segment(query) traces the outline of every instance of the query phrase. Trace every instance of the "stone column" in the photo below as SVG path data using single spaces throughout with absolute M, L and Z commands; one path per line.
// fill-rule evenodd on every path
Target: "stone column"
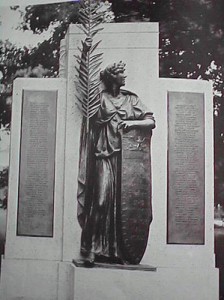
M 152 78 L 156 79 L 159 75 L 158 44 L 158 23 L 111 23 L 109 24 L 103 24 L 104 29 L 97 35 L 95 41 L 102 40 L 98 48 L 99 53 L 103 52 L 103 58 L 102 69 L 112 63 L 122 61 L 126 63 L 127 82 L 125 89 L 135 92 L 150 109 L 153 101 L 149 96 L 151 87 L 150 82 Z M 81 47 L 81 42 L 85 37 L 80 28 L 76 25 L 71 25 L 67 34 L 68 67 L 67 80 L 67 113 L 65 158 L 66 156 L 65 169 L 65 183 L 64 232 L 63 237 L 64 241 L 63 256 L 64 261 L 71 260 L 79 255 L 80 241 L 80 228 L 77 221 L 77 182 L 79 155 L 80 124 L 81 120 L 81 115 L 77 107 L 76 102 L 75 76 L 76 72 L 75 68 L 76 60 L 74 56 L 78 54 L 77 47 Z

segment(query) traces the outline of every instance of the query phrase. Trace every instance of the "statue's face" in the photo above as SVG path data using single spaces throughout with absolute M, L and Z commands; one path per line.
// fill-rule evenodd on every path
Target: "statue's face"
M 124 70 L 119 70 L 119 72 L 115 75 L 113 77 L 114 83 L 115 83 L 120 87 L 125 85 L 125 79 L 127 76 L 125 74 Z

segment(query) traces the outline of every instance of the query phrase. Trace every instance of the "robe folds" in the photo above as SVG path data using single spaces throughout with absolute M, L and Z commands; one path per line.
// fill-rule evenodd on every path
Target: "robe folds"
M 78 220 L 82 228 L 81 245 L 81 253 L 85 254 L 92 253 L 100 257 L 112 258 L 117 258 L 122 260 L 122 254 L 119 247 L 120 239 L 119 235 L 120 211 L 121 173 L 121 138 L 119 128 L 119 124 L 124 120 L 141 120 L 152 117 L 152 113 L 147 110 L 140 100 L 137 95 L 122 89 L 118 97 L 114 97 L 104 90 L 101 95 L 101 104 L 98 113 L 90 123 L 88 134 L 84 122 L 81 130 L 80 151 L 78 186 Z M 88 150 L 88 162 L 85 158 L 87 154 L 87 143 L 89 143 Z

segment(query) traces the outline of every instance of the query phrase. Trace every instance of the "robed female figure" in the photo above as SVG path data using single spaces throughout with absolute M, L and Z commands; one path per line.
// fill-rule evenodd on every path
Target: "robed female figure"
M 84 125 L 82 128 L 80 150 L 78 202 L 78 219 L 82 229 L 80 254 L 85 264 L 91 266 L 97 261 L 112 263 L 128 263 L 124 257 L 120 246 L 121 240 L 119 227 L 120 221 L 120 211 L 121 171 L 122 158 L 121 157 L 121 138 L 120 131 L 123 130 L 139 129 L 143 128 L 151 131 L 155 126 L 155 121 L 153 115 L 142 103 L 136 94 L 120 88 L 125 85 L 125 65 L 122 61 L 108 66 L 100 74 L 101 79 L 105 87 L 101 94 L 100 105 L 98 112 L 91 120 L 89 128 L 90 142 L 90 163 L 87 171 L 85 166 L 86 144 L 86 130 Z M 84 51 L 88 51 L 87 40 Z

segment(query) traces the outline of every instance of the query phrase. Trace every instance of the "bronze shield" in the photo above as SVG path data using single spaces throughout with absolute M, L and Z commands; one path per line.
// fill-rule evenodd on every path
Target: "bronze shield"
M 136 130 L 132 130 L 127 133 L 122 132 L 122 153 L 121 160 L 122 158 L 121 175 L 121 201 L 120 205 L 121 217 L 121 224 L 120 222 L 121 230 L 121 250 L 124 257 L 129 263 L 138 264 L 141 260 L 144 254 L 147 244 L 150 224 L 152 220 L 151 191 L 151 157 L 150 153 L 151 131 Z

